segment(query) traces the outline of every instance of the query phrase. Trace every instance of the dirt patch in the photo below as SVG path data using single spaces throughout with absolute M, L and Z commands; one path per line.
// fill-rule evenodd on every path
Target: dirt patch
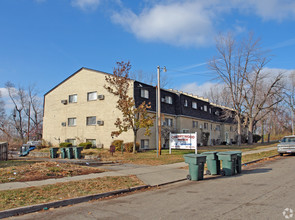
M 39 162 L 32 164 L 23 164 L 20 166 L 15 166 L 0 168 L 0 183 L 15 182 L 34 181 L 39 180 L 43 180 L 53 178 L 59 178 L 71 176 L 83 175 L 93 173 L 100 173 L 105 171 L 102 169 L 82 166 L 65 163 L 49 162 Z

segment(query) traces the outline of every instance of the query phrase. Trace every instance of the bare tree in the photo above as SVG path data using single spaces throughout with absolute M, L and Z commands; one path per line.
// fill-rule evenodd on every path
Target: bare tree
M 145 73 L 141 70 L 140 70 L 130 73 L 130 78 L 137 81 L 151 85 L 157 85 L 157 72 L 153 73 Z M 160 84 L 162 88 L 165 88 L 169 86 L 169 82 L 168 75 L 166 74 L 162 74 L 160 75 L 160 79 L 161 83 Z
M 43 119 L 42 115 L 43 113 L 42 102 L 40 98 L 38 97 L 35 86 L 32 85 L 28 87 L 28 92 L 29 108 L 31 109 L 30 113 L 27 111 L 25 111 L 27 116 L 28 116 L 33 123 L 30 128 L 31 132 L 30 133 L 38 138 L 40 137 L 42 132 L 41 133 Z
M 264 74 L 262 71 L 267 62 L 267 58 L 259 56 L 255 58 L 256 62 L 255 69 L 254 69 L 246 75 L 246 83 L 244 87 L 243 95 L 245 102 L 245 114 L 248 120 L 248 143 L 251 144 L 253 143 L 253 130 L 256 123 L 262 119 L 272 111 L 273 111 L 273 107 L 283 100 L 282 94 L 283 86 L 281 82 L 283 77 L 282 73 L 274 74 Z
M 291 113 L 291 117 L 292 131 L 293 136 L 295 132 L 294 126 L 294 122 L 295 106 L 295 71 L 294 71 L 290 74 L 288 82 L 286 83 L 287 85 L 284 92 L 285 98 L 284 100 L 287 104 L 290 109 Z
M 14 105 L 14 108 L 12 114 L 13 125 L 22 141 L 24 144 L 25 139 L 25 135 L 27 132 L 26 127 L 25 127 L 27 122 L 25 119 L 25 113 L 26 107 L 28 102 L 27 95 L 24 89 L 20 87 L 16 90 L 15 87 L 11 82 L 6 82 L 5 86 L 8 92 L 8 94 L 11 100 Z
M 10 135 L 8 131 L 8 121 L 6 115 L 5 108 L 5 104 L 2 98 L 2 95 L 0 90 L 0 131 L 6 135 L 8 137 L 10 137 Z
M 246 80 L 246 76 L 250 70 L 252 66 L 251 64 L 252 60 L 251 61 L 252 52 L 251 47 L 244 42 L 246 41 L 237 42 L 230 33 L 226 35 L 219 35 L 216 41 L 217 56 L 212 59 L 209 63 L 209 68 L 215 72 L 217 77 L 221 82 L 225 84 L 225 88 L 229 91 L 229 95 L 232 106 L 231 106 L 235 112 L 235 118 L 238 124 L 238 130 L 237 128 L 238 137 L 237 141 L 239 146 L 241 143 L 241 137 L 243 114 L 244 111 L 243 106 L 243 88 Z
M 213 89 L 212 86 L 208 92 L 204 92 L 203 95 L 204 97 L 209 99 L 209 101 L 215 104 L 224 106 L 231 107 L 232 105 L 230 97 L 230 92 L 227 88 L 227 87 L 222 84 L 217 84 Z

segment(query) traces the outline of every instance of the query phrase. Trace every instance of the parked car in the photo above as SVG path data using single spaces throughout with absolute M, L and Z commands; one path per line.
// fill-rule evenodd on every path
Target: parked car
M 283 154 L 291 154 L 295 153 L 295 135 L 291 135 L 289 136 L 285 136 L 280 142 L 277 147 L 278 153 L 281 155 L 279 156 L 283 156 Z

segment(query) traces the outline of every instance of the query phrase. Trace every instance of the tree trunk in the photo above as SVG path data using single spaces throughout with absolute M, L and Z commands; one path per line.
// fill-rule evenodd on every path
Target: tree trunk
M 238 124 L 238 134 L 237 143 L 239 147 L 241 144 L 241 118 L 239 117 L 237 118 Z
M 262 119 L 261 124 L 262 122 L 261 127 L 261 136 L 262 140 L 261 138 L 261 143 L 264 143 L 264 122 Z
M 268 144 L 270 141 L 270 133 L 268 133 Z
M 252 145 L 253 143 L 253 119 L 249 119 L 248 135 L 248 144 Z
M 135 154 L 136 150 L 136 146 L 137 134 L 137 130 L 134 130 L 134 135 L 133 148 L 133 154 Z

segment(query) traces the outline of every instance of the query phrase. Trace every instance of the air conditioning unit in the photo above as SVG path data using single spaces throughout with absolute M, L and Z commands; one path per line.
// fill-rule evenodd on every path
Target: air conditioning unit
M 61 125 L 61 126 L 65 127 L 66 126 L 66 122 L 62 122 Z
M 99 100 L 104 100 L 104 95 L 98 95 L 97 98 Z
M 61 103 L 65 105 L 67 104 L 67 100 L 61 100 Z
M 100 120 L 99 121 L 98 119 L 97 124 L 101 126 L 104 125 L 104 121 Z

